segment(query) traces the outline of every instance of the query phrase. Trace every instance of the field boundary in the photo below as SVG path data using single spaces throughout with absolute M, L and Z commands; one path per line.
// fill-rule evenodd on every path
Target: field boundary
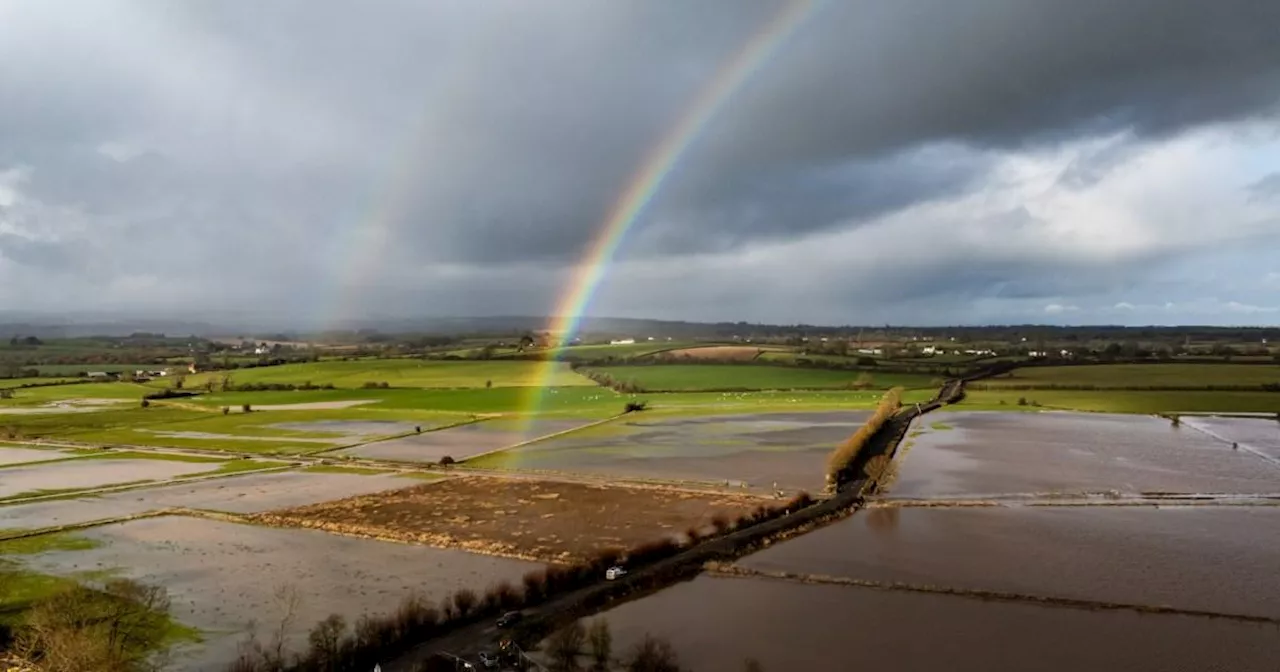
M 524 447 L 539 442 L 555 438 L 609 423 L 632 413 L 625 412 L 583 425 L 536 437 L 510 445 L 470 456 L 458 461 L 463 464 L 474 459 Z
M 344 445 L 340 445 L 313 451 L 298 453 L 304 456 L 318 456 L 326 453 L 356 448 L 377 443 L 411 437 L 479 423 L 502 417 L 501 415 L 474 415 L 469 418 L 461 421 L 429 428 L 421 432 L 415 431 L 377 437 L 371 440 Z

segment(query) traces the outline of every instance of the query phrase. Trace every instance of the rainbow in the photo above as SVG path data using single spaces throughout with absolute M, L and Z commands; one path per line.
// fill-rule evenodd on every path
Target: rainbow
M 720 69 L 707 87 L 703 89 L 677 123 L 647 155 L 631 177 L 590 242 L 553 310 L 551 319 L 546 329 L 556 342 L 550 355 L 556 354 L 578 329 L 588 306 L 626 234 L 636 223 L 685 153 L 725 103 L 776 51 L 800 26 L 817 4 L 816 0 L 791 0 Z M 560 367 L 553 355 L 541 364 L 525 410 L 531 414 L 541 409 L 546 393 Z

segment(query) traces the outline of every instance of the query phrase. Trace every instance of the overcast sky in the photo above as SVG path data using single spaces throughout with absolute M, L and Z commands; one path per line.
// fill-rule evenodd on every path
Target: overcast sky
M 546 315 L 630 177 L 732 58 L 786 6 L 776 0 L 464 0 L 448 1 L 0 0 L 0 308 L 64 312 L 114 310 L 157 314 L 242 309 L 319 324 L 362 315 Z M 834 0 L 816 5 L 697 135 L 626 238 L 588 312 L 601 316 L 842 324 L 1073 323 L 1280 324 L 1280 3 L 1273 0 Z

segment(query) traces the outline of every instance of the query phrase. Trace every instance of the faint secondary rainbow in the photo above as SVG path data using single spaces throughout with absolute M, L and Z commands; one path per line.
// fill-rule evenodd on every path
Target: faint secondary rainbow
M 547 331 L 561 342 L 575 334 L 588 306 L 624 238 L 662 187 L 675 166 L 723 105 L 776 51 L 795 32 L 817 5 L 817 0 L 791 0 L 728 61 L 721 67 L 707 87 L 703 89 L 677 123 L 648 154 L 631 177 L 586 249 L 555 306 Z M 541 410 L 549 387 L 555 386 L 557 372 L 562 369 L 552 357 L 541 364 L 525 410 L 530 413 Z

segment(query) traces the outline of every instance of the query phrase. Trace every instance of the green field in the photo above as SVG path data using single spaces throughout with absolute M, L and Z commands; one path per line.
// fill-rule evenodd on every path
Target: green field
M 1003 411 L 1072 410 L 1102 412 L 1154 414 L 1185 412 L 1252 413 L 1257 412 L 1280 413 L 1280 393 L 1233 391 L 1192 391 L 1056 390 L 991 391 L 969 390 L 960 406 L 963 410 L 998 410 Z M 1022 406 L 1018 404 L 1019 399 L 1026 399 L 1029 406 Z M 1038 403 L 1038 407 L 1029 404 Z
M 1052 367 L 1029 367 L 1017 369 L 1009 374 L 981 381 L 974 387 L 1046 387 L 1061 386 L 1108 388 L 1112 389 L 1162 387 L 1202 387 L 1259 386 L 1272 383 L 1280 383 L 1280 366 L 1245 364 L 1215 364 L 1174 363 L 1170 364 L 1119 364 Z
M 141 400 L 142 396 L 155 390 L 134 383 L 111 382 L 109 383 L 75 383 L 16 389 L 12 389 L 12 398 L 0 400 L 0 409 L 6 406 L 30 406 L 71 399 L 100 399 Z
M 228 372 L 217 371 L 186 376 L 185 388 L 198 389 L 210 380 L 219 381 L 224 374 L 229 374 L 234 384 L 260 383 L 273 384 L 329 384 L 343 388 L 360 388 L 367 383 L 387 383 L 393 387 L 420 388 L 484 388 L 488 382 L 495 387 L 513 387 L 543 384 L 554 386 L 590 386 L 595 384 L 570 370 L 568 364 L 527 361 L 442 361 L 403 358 L 395 359 L 335 360 L 233 370 Z M 169 380 L 156 380 L 148 384 L 155 387 L 168 387 Z
M 664 365 L 597 367 L 591 371 L 609 375 L 615 380 L 631 382 L 646 390 L 661 391 L 685 391 L 730 389 L 753 390 L 834 389 L 850 388 L 864 382 L 867 389 L 886 389 L 897 386 L 912 388 L 937 387 L 942 383 L 929 375 L 799 368 L 779 366 L 712 364 L 705 365 L 687 364 Z

